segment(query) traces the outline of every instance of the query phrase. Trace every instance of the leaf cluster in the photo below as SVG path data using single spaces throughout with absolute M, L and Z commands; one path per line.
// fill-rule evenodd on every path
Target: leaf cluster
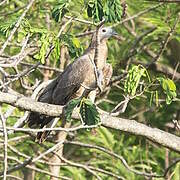
M 59 0 L 59 2 L 55 6 L 52 12 L 52 16 L 55 20 L 57 22 L 61 21 L 64 15 L 68 12 L 69 12 L 68 5 L 69 7 L 70 0 Z
M 176 86 L 175 84 L 171 79 L 167 78 L 159 77 L 158 79 L 162 87 L 163 91 L 166 96 L 166 103 L 169 104 L 172 102 L 177 95 L 176 92 Z
M 99 113 L 96 108 L 95 104 L 89 99 L 83 98 L 79 98 L 77 99 L 72 99 L 68 104 L 65 109 L 65 116 L 67 120 L 71 120 L 71 118 L 73 111 L 76 107 L 79 107 L 80 111 L 79 109 L 80 116 L 82 120 L 85 125 L 95 125 L 99 123 L 100 121 L 100 117 Z
M 121 20 L 123 12 L 123 8 L 120 1 L 118 0 L 107 0 L 103 6 L 103 4 L 102 0 L 90 0 L 87 7 L 87 13 L 89 17 L 92 17 L 95 22 L 96 22 L 102 21 L 103 18 L 105 18 L 106 22 L 117 22 Z

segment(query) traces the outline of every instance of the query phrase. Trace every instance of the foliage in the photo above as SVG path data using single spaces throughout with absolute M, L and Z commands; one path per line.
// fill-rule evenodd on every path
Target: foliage
M 69 53 L 72 58 L 79 57 L 82 53 L 83 48 L 81 47 L 80 42 L 78 39 L 71 34 L 63 34 L 60 39 L 60 42 L 68 47 Z
M 141 66 L 137 65 L 139 66 L 133 66 L 128 72 L 126 80 L 124 84 L 124 89 L 125 93 L 131 96 L 134 96 L 136 93 L 136 91 L 142 77 L 146 77 L 147 76 L 149 77 L 147 72 L 145 68 Z M 150 82 L 150 79 L 149 80 Z
M 74 109 L 78 106 L 80 108 L 79 112 L 80 110 L 80 115 L 82 120 L 85 125 L 95 125 L 99 123 L 100 121 L 100 117 L 95 105 L 90 99 L 82 98 L 78 98 L 80 99 L 72 99 L 67 105 L 65 109 L 65 116 L 67 120 L 71 120 L 72 113 Z
M 86 125 L 95 125 L 99 123 L 100 122 L 100 118 L 99 113 L 96 108 L 95 104 L 93 103 L 92 102 L 90 99 L 87 99 L 83 98 L 80 105 L 80 111 L 81 117 L 83 121 L 85 124 Z
M 40 40 L 41 41 L 41 45 L 39 46 L 41 46 L 40 50 L 38 54 L 34 56 L 36 59 L 40 60 L 43 65 L 45 62 L 45 60 L 46 52 L 48 48 L 50 43 L 49 40 L 48 35 L 44 34 L 43 34 Z
M 66 105 L 65 110 L 65 116 L 67 121 L 71 120 L 71 118 L 73 111 L 75 108 L 76 107 L 80 104 L 81 100 L 81 98 L 77 99 L 73 99 Z
M 119 0 L 107 0 L 104 6 L 102 0 L 92 0 L 88 2 L 87 11 L 88 16 L 93 18 L 93 19 L 95 22 L 102 21 L 103 17 L 105 18 L 106 22 L 115 22 L 120 21 L 123 13 L 122 6 Z
M 68 11 L 69 0 L 59 0 L 58 4 L 55 6 L 52 12 L 52 16 L 55 20 L 57 22 L 61 21 L 63 17 L 69 10 Z
M 170 104 L 175 97 L 176 97 L 176 86 L 172 80 L 168 78 L 167 79 L 165 78 L 161 78 L 163 77 L 157 79 L 159 80 L 164 92 L 166 95 L 166 103 L 169 104 Z
M 0 21 L 0 34 L 1 32 L 3 36 L 4 35 L 7 37 L 11 29 L 12 30 L 13 29 L 17 21 L 17 19 L 13 19 L 15 18 L 11 19 L 7 22 L 1 22 L 1 18 Z
M 180 6 L 175 3 L 165 3 L 164 5 L 139 16 L 123 24 L 117 25 L 115 28 L 120 35 L 120 40 L 112 39 L 108 42 L 108 63 L 111 63 L 113 67 L 113 79 L 123 77 L 111 86 L 106 93 L 98 95 L 96 105 L 95 105 L 87 99 L 72 100 L 66 108 L 66 118 L 70 120 L 74 108 L 79 106 L 79 111 L 85 124 L 90 125 L 98 124 L 100 121 L 96 106 L 101 108 L 106 111 L 110 112 L 123 100 L 124 96 L 128 96 L 132 97 L 125 112 L 119 116 L 129 119 L 134 119 L 139 122 L 179 135 L 179 132 L 169 126 L 173 120 L 179 120 L 179 80 L 173 74 L 177 71 L 179 74 L 179 69 L 177 65 L 180 61 L 178 52 L 180 52 L 177 44 L 180 44 L 180 22 L 171 36 L 167 47 L 156 64 L 164 66 L 168 71 L 159 70 L 153 66 L 145 66 L 154 61 L 153 54 L 157 55 L 161 48 L 162 43 L 170 30 L 172 28 L 180 10 Z M 114 25 L 122 20 L 123 9 L 121 5 L 122 1 L 114 0 L 37 0 L 30 9 L 21 22 L 20 26 L 8 44 L 3 54 L 0 58 L 1 63 L 3 63 L 3 58 L 18 55 L 21 50 L 24 38 L 30 33 L 27 50 L 31 48 L 35 48 L 35 50 L 26 56 L 16 67 L 3 68 L 8 73 L 7 77 L 0 75 L 2 81 L 8 82 L 9 78 L 13 77 L 27 69 L 31 65 L 39 61 L 46 66 L 58 68 L 61 61 L 61 47 L 67 46 L 70 61 L 80 56 L 88 46 L 91 38 L 90 36 L 79 37 L 78 35 L 84 32 L 95 29 L 92 23 L 97 23 L 105 17 L 106 25 Z M 69 134 L 67 139 L 103 147 L 117 154 L 125 159 L 130 167 L 140 171 L 150 173 L 163 174 L 167 160 L 167 150 L 161 146 L 157 146 L 147 139 L 103 127 L 99 127 L 92 131 L 86 131 L 82 129 Z M 140 180 L 146 178 L 130 171 L 123 165 L 121 160 L 96 149 L 76 146 L 71 144 L 64 144 L 64 156 L 71 161 L 72 161 L 104 169 L 110 172 L 115 173 L 129 180 Z M 43 145 L 38 145 L 34 140 L 34 135 L 30 136 L 21 132 L 15 132 L 8 135 L 9 144 L 12 148 L 8 147 L 8 168 L 16 166 L 19 160 L 22 162 L 27 160 L 29 156 L 35 157 L 49 149 L 54 145 L 51 137 Z M 0 7 L 0 49 L 7 39 L 19 18 L 22 14 L 29 1 L 12 0 Z M 48 77 L 52 79 L 57 75 L 57 72 L 37 68 L 35 71 L 31 71 L 19 81 L 15 80 L 10 82 L 9 87 L 14 90 L 29 97 L 33 92 L 32 90 L 36 80 L 42 81 L 45 77 L 45 73 L 49 72 Z M 143 11 L 157 4 L 157 2 L 133 0 L 126 0 L 128 7 L 127 12 L 130 17 Z M 90 173 L 81 168 L 66 166 L 61 167 L 60 175 L 71 177 L 75 179 L 93 179 Z M 18 108 L 14 109 L 8 105 L 3 105 L 2 109 L 4 114 L 11 114 L 7 120 L 5 125 L 11 127 L 24 115 L 24 111 L 19 110 Z M 179 179 L 179 171 L 180 165 L 178 164 L 170 169 L 169 173 L 173 180 Z M 1 135 L 0 140 L 0 158 L 1 162 L 0 166 L 0 170 L 3 171 L 3 138 Z M 65 30 L 57 37 L 59 30 L 67 21 L 66 16 L 74 17 L 74 20 L 66 26 Z M 35 163 L 36 167 L 49 172 L 49 166 L 41 161 Z M 23 179 L 25 175 L 26 167 L 11 174 Z M 176 152 L 170 151 L 168 159 L 170 164 L 179 156 Z M 49 179 L 49 176 L 41 172 L 36 172 L 35 179 Z M 113 178 L 101 173 L 96 173 L 103 179 L 111 179 Z M 45 58 L 50 47 L 54 47 L 48 59 Z M 72 121 L 72 127 L 79 125 L 81 121 Z M 144 36 L 145 32 L 154 27 L 157 28 Z M 177 45 L 172 44 L 172 39 L 176 39 Z M 85 20 L 84 24 L 76 20 Z M 43 160 L 50 159 L 48 155 Z M 52 132 L 53 138 L 56 132 Z M 62 125 L 60 121 L 58 125 Z M 14 147 L 17 151 L 13 151 Z
M 101 0 L 95 0 L 93 1 L 89 1 L 87 11 L 88 16 L 93 18 L 95 22 L 102 21 L 104 14 L 103 10 L 103 6 Z

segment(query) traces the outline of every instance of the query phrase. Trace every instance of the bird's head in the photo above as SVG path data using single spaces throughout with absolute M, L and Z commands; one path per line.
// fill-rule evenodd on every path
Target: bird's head
M 109 27 L 101 27 L 99 30 L 98 35 L 100 42 L 106 42 L 110 37 L 118 35 L 117 34 L 116 32 L 113 28 Z M 92 39 L 89 47 L 93 47 L 94 48 L 96 44 L 96 32 L 95 32 L 92 37 Z
M 117 35 L 116 31 L 112 28 L 110 27 L 101 27 L 99 30 L 99 34 L 100 40 L 108 39 L 113 36 Z

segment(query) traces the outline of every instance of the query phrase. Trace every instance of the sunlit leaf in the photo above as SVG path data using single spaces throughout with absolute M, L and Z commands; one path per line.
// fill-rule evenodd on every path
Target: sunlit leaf
M 163 89 L 164 93 L 166 96 L 166 104 L 171 104 L 171 103 L 176 96 L 177 96 L 176 91 L 176 86 L 172 80 L 161 77 L 160 77 L 158 78 L 157 78 L 161 85 Z
M 124 85 L 124 89 L 125 93 L 131 96 L 134 96 L 136 93 L 140 80 L 142 76 L 146 76 L 146 69 L 144 67 L 140 66 L 133 66 L 129 71 L 127 75 L 127 77 Z
M 45 62 L 45 58 L 47 50 L 49 47 L 50 43 L 49 38 L 49 34 L 42 34 L 40 41 L 41 43 L 41 47 L 39 53 L 34 56 L 36 59 L 40 60 L 40 61 L 43 65 Z
M 78 48 L 80 48 L 80 43 L 78 39 L 74 37 L 72 40 L 73 44 Z

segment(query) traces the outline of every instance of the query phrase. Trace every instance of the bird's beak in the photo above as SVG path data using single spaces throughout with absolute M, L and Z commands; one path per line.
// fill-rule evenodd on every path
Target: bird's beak
M 115 36 L 119 34 L 113 29 L 112 30 L 112 36 Z

